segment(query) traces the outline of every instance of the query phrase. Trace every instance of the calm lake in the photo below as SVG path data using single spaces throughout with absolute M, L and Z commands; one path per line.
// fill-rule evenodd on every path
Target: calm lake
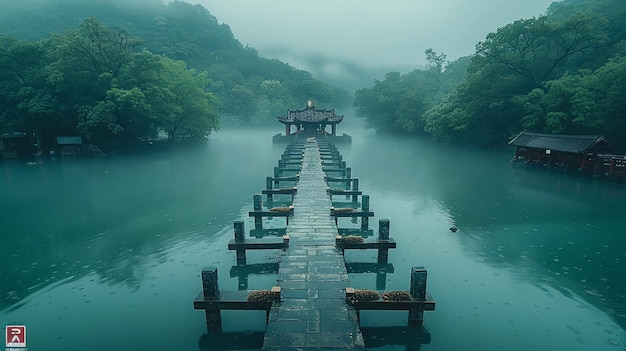
M 272 135 L 283 130 L 279 124 L 274 130 L 225 130 L 215 133 L 206 147 L 163 155 L 111 157 L 97 160 L 45 160 L 43 165 L 27 167 L 25 161 L 0 161 L 0 325 L 26 325 L 29 351 L 80 350 L 213 350 L 259 348 L 252 340 L 264 329 L 264 312 L 223 312 L 223 325 L 230 338 L 205 339 L 204 312 L 193 310 L 192 302 L 201 289 L 200 272 L 206 266 L 218 266 L 221 289 L 268 289 L 276 283 L 276 273 L 237 276 L 235 255 L 226 248 L 233 235 L 233 221 L 244 220 L 247 230 L 255 227 L 247 212 L 252 210 L 252 197 L 265 187 L 265 176 L 271 176 L 285 145 L 272 145 Z M 488 152 L 441 145 L 426 140 L 377 136 L 354 122 L 354 127 L 339 126 L 339 132 L 353 135 L 353 144 L 338 146 L 375 213 L 370 225 L 376 232 L 379 219 L 390 219 L 390 234 L 399 245 L 388 254 L 392 272 L 350 274 L 351 286 L 364 289 L 408 290 L 411 266 L 425 266 L 428 270 L 428 290 L 437 303 L 435 312 L 426 312 L 424 325 L 431 333 L 426 345 L 406 334 L 407 312 L 362 312 L 362 322 L 368 350 L 426 350 L 625 350 L 626 338 L 626 189 L 611 183 L 560 173 L 509 165 L 512 152 Z M 277 263 L 276 251 L 250 252 L 248 263 Z M 376 251 L 346 252 L 347 262 L 376 262 Z M 460 229 L 451 233 L 451 224 Z

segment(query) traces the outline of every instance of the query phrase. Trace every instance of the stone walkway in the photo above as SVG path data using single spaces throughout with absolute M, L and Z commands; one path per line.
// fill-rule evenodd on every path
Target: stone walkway
M 364 349 L 363 338 L 358 324 L 356 311 L 345 304 L 345 288 L 350 286 L 342 252 L 335 248 L 335 238 L 338 233 L 336 225 L 330 215 L 331 200 L 327 192 L 318 143 L 314 140 L 308 140 L 303 155 L 303 161 L 294 202 L 294 214 L 287 227 L 287 233 L 290 238 L 289 248 L 281 259 L 280 263 L 278 284 L 282 290 L 282 302 L 271 309 L 264 340 L 263 350 L 339 349 Z

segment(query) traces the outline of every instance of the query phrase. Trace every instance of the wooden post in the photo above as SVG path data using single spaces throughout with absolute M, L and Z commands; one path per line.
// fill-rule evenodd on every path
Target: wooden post
M 352 182 L 352 190 L 357 191 L 359 190 L 359 183 L 358 179 L 353 179 Z M 352 197 L 352 202 L 358 202 L 358 196 L 357 194 L 353 194 Z
M 427 271 L 425 268 L 420 266 L 421 267 L 413 267 L 411 271 L 410 293 L 411 297 L 415 300 L 422 301 L 426 301 L 426 293 Z M 423 306 L 409 309 L 409 315 L 408 319 L 410 324 L 423 324 Z
M 376 274 L 376 289 L 379 290 L 385 290 L 386 288 L 386 278 L 387 274 L 385 270 L 379 270 Z
M 278 167 L 274 167 L 274 178 L 279 178 L 280 176 L 280 168 Z M 278 180 L 275 180 L 275 184 L 278 185 Z
M 203 296 L 205 300 L 219 299 L 219 293 L 218 274 L 217 267 L 208 267 L 204 269 L 203 268 L 201 276 L 202 280 Z M 206 309 L 205 312 L 206 318 L 207 331 L 208 333 L 211 329 L 221 331 L 221 314 L 219 309 L 215 310 L 210 309 Z
M 379 226 L 378 241 L 389 241 L 389 227 L 390 223 L 388 219 L 379 219 Z M 377 261 L 380 265 L 380 263 L 388 263 L 388 248 L 378 248 L 378 257 Z
M 280 301 L 281 297 L 281 287 L 277 286 L 273 286 L 271 289 L 272 296 L 272 300 L 275 301 Z
M 346 297 L 346 302 L 349 304 L 353 301 L 355 300 L 355 289 L 351 287 L 347 287 L 345 291 Z M 356 314 L 357 322 L 360 322 L 360 310 L 358 309 L 355 310 Z
M 266 188 L 269 190 L 273 189 L 273 178 L 271 177 L 266 177 Z
M 272 183 L 272 177 L 266 177 L 266 189 L 271 190 L 273 189 Z M 273 196 L 270 192 L 268 195 L 267 193 L 267 199 L 268 201 L 272 201 L 273 200 Z
M 244 242 L 245 238 L 245 233 L 244 222 L 242 221 L 235 221 L 234 224 L 234 231 L 235 241 L 240 243 Z M 237 264 L 245 264 L 246 258 L 246 253 L 245 249 L 238 249 L 237 248 L 236 253 Z
M 262 211 L 262 194 L 255 194 L 253 197 L 253 205 L 254 211 Z M 255 216 L 255 229 L 257 230 L 262 229 L 262 216 Z
M 363 195 L 362 198 L 362 205 L 361 207 L 363 212 L 368 212 L 369 210 L 369 195 Z M 366 231 L 369 227 L 369 217 L 365 214 L 361 219 L 361 229 Z
M 350 189 L 351 177 L 351 167 L 347 167 L 346 170 L 346 180 L 345 189 L 348 190 Z

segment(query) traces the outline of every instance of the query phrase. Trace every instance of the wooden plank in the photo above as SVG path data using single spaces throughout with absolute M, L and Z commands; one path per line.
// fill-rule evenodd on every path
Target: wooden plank
M 350 190 L 336 189 L 332 189 L 328 188 L 327 191 L 331 196 L 334 195 L 362 195 L 362 191 L 356 190 Z
M 344 168 L 329 168 L 323 167 L 323 171 L 326 172 L 340 172 L 345 173 L 346 169 Z
M 336 217 L 373 217 L 375 212 L 371 211 L 357 211 L 343 212 L 339 212 L 331 211 L 331 216 Z
M 339 235 L 343 236 L 347 236 L 351 235 L 360 236 L 365 238 L 373 236 L 374 233 L 372 229 L 367 229 L 365 230 L 357 228 L 338 228 L 338 231 Z
M 302 170 L 299 168 L 284 168 L 280 167 L 277 169 L 281 172 L 299 172 Z
M 327 176 L 326 179 L 327 182 L 342 182 L 344 183 L 350 181 L 350 182 L 353 180 L 343 177 L 335 177 Z
M 290 188 L 270 189 L 266 189 L 262 190 L 262 194 L 273 194 L 271 195 L 285 194 L 294 195 L 297 191 L 297 187 L 292 187 L 294 188 Z
M 247 300 L 247 296 L 251 291 L 243 290 L 245 291 L 220 291 L 219 296 L 215 299 L 205 299 L 201 291 L 193 302 L 194 309 L 215 310 L 270 310 L 275 301 L 251 302 Z
M 338 238 L 336 240 L 336 247 L 343 249 L 357 249 L 361 250 L 368 249 L 383 249 L 396 248 L 397 246 L 396 242 L 392 238 L 388 241 L 377 241 L 371 242 L 365 241 L 360 243 L 354 242 L 346 242 L 342 239 Z
M 249 213 L 249 217 L 288 217 L 293 214 L 293 210 L 292 208 L 289 212 L 277 211 L 250 211 Z
M 263 249 L 284 249 L 288 247 L 288 243 L 289 241 L 287 237 L 280 238 L 261 238 L 263 239 L 250 238 L 246 239 L 242 242 L 231 239 L 228 245 L 228 250 L 240 250 Z
M 279 162 L 279 166 L 285 167 L 288 166 L 296 166 L 301 165 L 302 161 L 284 160 L 282 160 Z
M 296 176 L 286 177 L 270 177 L 272 181 L 297 181 L 299 180 L 299 176 L 297 174 Z

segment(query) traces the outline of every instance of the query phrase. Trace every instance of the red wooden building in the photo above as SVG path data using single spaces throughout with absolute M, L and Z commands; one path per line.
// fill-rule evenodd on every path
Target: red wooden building
M 516 150 L 512 162 L 524 162 L 528 164 L 537 164 L 549 167 L 560 167 L 565 169 L 581 171 L 585 173 L 623 178 L 626 177 L 626 155 L 615 155 L 613 149 L 603 136 L 597 135 L 568 135 L 522 132 L 509 142 L 509 145 L 515 146 Z

